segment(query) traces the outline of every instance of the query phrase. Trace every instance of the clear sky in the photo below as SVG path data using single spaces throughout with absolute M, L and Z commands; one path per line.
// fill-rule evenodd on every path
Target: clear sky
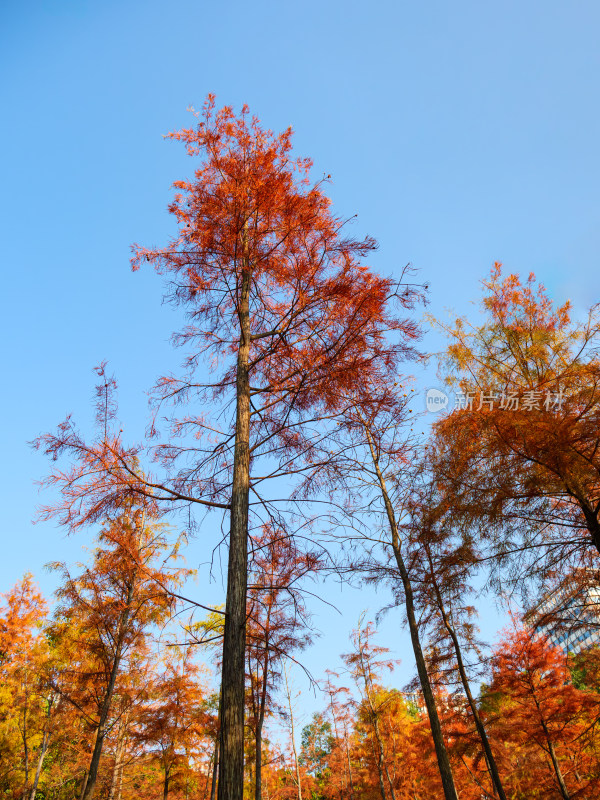
M 410 261 L 430 284 L 432 313 L 467 312 L 494 260 L 502 260 L 510 271 L 535 272 L 559 301 L 571 296 L 578 310 L 599 299 L 600 105 L 598 101 L 600 8 L 596 0 L 410 1 L 306 0 L 302 3 L 183 0 L 51 0 L 4 4 L 0 29 L 2 187 L 0 217 L 2 229 L 3 455 L 3 557 L 0 561 L 0 590 L 5 590 L 29 568 L 49 593 L 55 581 L 41 569 L 50 559 L 78 559 L 83 538 L 67 540 L 53 524 L 31 524 L 39 498 L 33 483 L 48 470 L 44 459 L 27 448 L 27 441 L 52 428 L 70 411 L 87 431 L 92 420 L 93 365 L 106 358 L 119 379 L 122 415 L 130 440 L 142 437 L 146 418 L 146 391 L 158 376 L 179 362 L 167 339 L 180 320 L 176 311 L 161 305 L 161 280 L 149 271 L 131 274 L 128 264 L 130 243 L 164 244 L 174 227 L 166 211 L 172 181 L 189 174 L 191 166 L 180 145 L 163 140 L 162 134 L 192 122 L 187 106 L 200 107 L 208 91 L 216 93 L 218 104 L 247 104 L 274 131 L 293 125 L 297 154 L 314 158 L 316 174 L 331 173 L 335 211 L 348 216 L 357 213 L 356 234 L 372 233 L 382 245 L 373 262 L 382 272 L 394 274 Z M 344 612 L 343 618 L 322 609 L 317 620 L 325 634 L 309 665 L 333 667 L 361 610 L 386 599 L 330 587 L 331 598 Z M 404 662 L 400 683 L 409 676 L 413 663 L 396 614 L 382 625 L 382 639 Z M 192 566 L 206 558 L 207 540 L 192 542 L 187 555 Z M 200 581 L 196 589 L 205 601 L 221 591 Z M 489 611 L 483 627 L 492 632 L 497 618 Z

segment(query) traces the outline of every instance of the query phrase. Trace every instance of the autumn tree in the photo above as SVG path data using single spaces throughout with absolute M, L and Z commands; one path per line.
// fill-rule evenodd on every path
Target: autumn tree
M 411 506 L 413 475 L 412 465 L 417 458 L 418 447 L 413 430 L 409 391 L 402 392 L 400 381 L 381 379 L 356 387 L 345 395 L 343 409 L 338 413 L 325 445 L 312 448 L 313 471 L 305 485 L 308 492 L 317 484 L 328 489 L 333 497 L 337 497 L 337 507 L 332 522 L 332 529 L 338 540 L 356 545 L 360 555 L 348 561 L 347 568 L 351 575 L 361 575 L 368 580 L 393 582 L 398 602 L 404 606 L 420 683 L 428 714 L 446 800 L 457 800 L 456 790 L 422 645 L 418 621 L 419 611 L 412 582 L 413 563 L 418 562 L 420 554 L 415 542 Z
M 435 457 L 438 469 L 456 506 L 493 545 L 499 559 L 520 553 L 539 564 L 537 553 L 545 551 L 553 564 L 586 547 L 600 553 L 600 440 L 598 435 L 600 416 L 600 364 L 598 353 L 600 322 L 596 305 L 583 321 L 573 321 L 569 303 L 557 307 L 532 273 L 525 282 L 515 274 L 503 277 L 498 263 L 484 284 L 483 319 L 480 325 L 460 318 L 454 326 L 443 326 L 451 340 L 442 365 L 449 384 L 457 389 L 457 406 L 435 425 Z
M 496 736 L 516 747 L 515 757 L 523 759 L 528 749 L 533 748 L 533 753 L 528 759 L 527 775 L 522 778 L 535 778 L 529 787 L 546 790 L 544 796 L 555 796 L 556 791 L 563 800 L 569 800 L 577 796 L 590 796 L 599 783 L 597 770 L 590 771 L 585 762 L 589 756 L 589 734 L 595 727 L 599 708 L 597 696 L 573 686 L 565 657 L 561 651 L 552 647 L 540 636 L 525 628 L 516 628 L 506 634 L 497 647 L 493 659 L 493 679 L 487 690 L 492 699 L 488 703 L 488 712 L 492 718 Z M 535 751 L 544 758 L 536 764 Z M 511 779 L 519 778 L 515 769 Z
M 385 668 L 393 669 L 394 662 L 383 657 L 390 649 L 373 644 L 374 629 L 372 623 L 363 624 L 364 620 L 362 616 L 357 627 L 352 633 L 353 651 L 342 656 L 360 692 L 366 711 L 368 720 L 375 741 L 377 770 L 381 800 L 395 800 L 395 792 L 385 748 L 382 727 L 382 713 L 387 700 L 378 683 L 381 671 Z
M 501 800 L 507 800 L 494 754 L 472 690 L 468 667 L 481 662 L 482 656 L 475 623 L 476 609 L 472 604 L 474 592 L 471 582 L 480 566 L 480 554 L 469 530 L 463 531 L 460 527 L 461 517 L 455 518 L 452 500 L 429 471 L 425 458 L 418 466 L 409 502 L 411 535 L 420 556 L 413 567 L 415 594 L 421 613 L 420 624 L 428 639 L 430 652 L 429 668 L 437 672 L 444 671 L 446 685 L 456 681 L 462 690 L 482 747 L 493 790 Z
M 176 182 L 177 193 L 170 209 L 179 224 L 179 234 L 165 249 L 134 248 L 134 269 L 149 261 L 170 280 L 170 298 L 186 307 L 190 323 L 175 339 L 188 350 L 185 376 L 161 378 L 157 391 L 157 409 L 170 401 L 192 401 L 193 411 L 173 420 L 173 432 L 183 438 L 160 442 L 156 454 L 170 470 L 170 479 L 149 479 L 133 464 L 138 449 L 125 448 L 120 437 L 105 429 L 94 444 L 87 444 L 69 422 L 40 444 L 52 455 L 70 454 L 76 463 L 66 480 L 55 474 L 64 491 L 66 519 L 111 503 L 121 494 L 142 493 L 158 501 L 186 501 L 205 509 L 224 509 L 229 521 L 229 552 L 222 674 L 222 755 L 219 791 L 220 800 L 241 800 L 243 781 L 244 670 L 249 508 L 255 513 L 278 517 L 269 497 L 267 479 L 296 473 L 302 466 L 306 437 L 316 433 L 305 424 L 338 405 L 340 390 L 361 384 L 370 376 L 393 371 L 416 328 L 388 310 L 393 300 L 409 308 L 414 298 L 411 289 L 376 275 L 360 262 L 375 248 L 375 241 L 342 236 L 343 221 L 333 215 L 321 182 L 309 185 L 310 160 L 292 158 L 290 128 L 279 136 L 263 129 L 245 106 L 237 117 L 229 106 L 215 113 L 213 96 L 209 96 L 198 126 L 169 135 L 185 144 L 188 154 L 202 159 L 191 180 Z M 204 357 L 221 374 L 211 383 L 196 369 Z M 211 418 L 199 404 L 208 399 L 216 411 Z
M 176 787 L 184 788 L 192 778 L 198 779 L 193 766 L 197 766 L 207 728 L 207 715 L 204 708 L 207 692 L 202 680 L 199 667 L 192 660 L 190 648 L 185 648 L 183 653 L 173 652 L 166 658 L 162 672 L 156 675 L 148 691 L 149 701 L 138 718 L 137 740 L 146 746 L 160 765 L 163 773 L 163 800 L 168 800 L 171 789 Z
M 99 765 L 110 721 L 111 710 L 119 676 L 129 659 L 135 659 L 144 647 L 146 638 L 153 626 L 163 625 L 173 611 L 176 601 L 170 591 L 178 586 L 189 571 L 171 564 L 177 553 L 156 521 L 147 518 L 145 507 L 130 506 L 114 519 L 107 519 L 98 537 L 99 543 L 90 566 L 79 565 L 84 569 L 80 575 L 73 577 L 65 564 L 56 563 L 52 566 L 62 574 L 63 581 L 57 593 L 59 603 L 52 635 L 65 641 L 76 639 L 77 661 L 72 664 L 73 690 L 63 690 L 65 699 L 81 709 L 86 707 L 75 697 L 82 687 L 92 710 L 85 714 L 93 731 L 93 743 L 89 766 L 83 782 L 82 800 L 91 800 L 95 791 Z
M 331 749 L 319 785 L 319 791 L 328 800 L 370 800 L 381 797 L 379 761 L 380 749 L 374 732 L 372 703 L 365 697 L 363 688 L 355 700 L 344 686 L 336 686 L 329 679 L 327 693 L 333 699 L 334 707 L 330 706 L 328 716 L 331 721 Z M 370 695 L 376 703 L 379 733 L 387 761 L 389 775 L 395 797 L 404 800 L 427 800 L 431 797 L 439 797 L 443 791 L 427 715 L 409 702 L 403 692 L 383 686 L 380 673 Z M 465 780 L 465 786 L 461 788 L 461 796 L 472 798 Z
M 43 629 L 47 613 L 47 604 L 35 585 L 31 574 L 27 574 L 5 596 L 5 602 L 0 612 L 0 674 L 2 678 L 2 689 L 0 693 L 0 744 L 2 769 L 1 774 L 5 790 L 19 787 L 20 797 L 29 800 L 35 797 L 42 769 L 51 740 L 56 734 L 60 700 L 51 685 L 53 674 L 53 661 L 51 647 Z

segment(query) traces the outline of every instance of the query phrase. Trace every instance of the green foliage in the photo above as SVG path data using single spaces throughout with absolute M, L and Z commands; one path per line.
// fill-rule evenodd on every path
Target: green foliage
M 318 778 L 323 776 L 328 766 L 328 759 L 333 749 L 334 739 L 331 730 L 331 724 L 324 719 L 321 713 L 316 712 L 313 715 L 312 722 L 302 728 L 301 741 L 301 753 L 299 759 L 300 763 L 305 767 L 308 773 Z
M 569 663 L 569 668 L 573 685 L 580 690 L 586 690 L 600 693 L 600 647 L 595 646 L 571 656 Z

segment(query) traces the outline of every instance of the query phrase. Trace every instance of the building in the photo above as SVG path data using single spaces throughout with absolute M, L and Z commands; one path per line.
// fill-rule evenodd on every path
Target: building
M 600 643 L 600 577 L 596 571 L 579 569 L 566 576 L 555 588 L 543 595 L 539 602 L 526 613 L 524 619 L 526 623 L 548 638 L 551 644 L 562 649 L 564 653 L 576 654 Z

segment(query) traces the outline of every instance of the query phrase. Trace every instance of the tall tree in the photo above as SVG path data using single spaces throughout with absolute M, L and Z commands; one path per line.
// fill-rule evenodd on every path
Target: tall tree
M 219 787 L 220 800 L 242 800 L 244 749 L 244 668 L 249 514 L 251 493 L 257 514 L 278 515 L 267 494 L 267 478 L 295 474 L 302 466 L 307 436 L 317 434 L 305 424 L 338 405 L 340 392 L 365 382 L 369 377 L 393 371 L 415 332 L 414 324 L 389 312 L 393 300 L 408 308 L 414 299 L 411 288 L 377 276 L 360 261 L 375 249 L 374 239 L 343 238 L 343 221 L 333 215 L 321 182 L 309 186 L 310 160 L 291 158 L 291 129 L 277 136 L 263 129 L 245 106 L 237 117 L 229 106 L 215 113 L 213 96 L 208 97 L 199 126 L 169 135 L 184 142 L 189 154 L 203 159 L 192 180 L 176 182 L 177 194 L 170 208 L 180 227 L 179 235 L 164 249 L 135 248 L 134 269 L 147 261 L 171 279 L 171 299 L 186 307 L 191 322 L 175 340 L 190 349 L 184 378 L 163 377 L 158 383 L 158 407 L 167 402 L 206 399 L 219 406 L 212 420 L 197 410 L 173 421 L 175 434 L 192 436 L 189 448 L 181 439 L 158 445 L 157 455 L 173 469 L 171 481 L 148 480 L 133 463 L 137 450 L 128 449 L 105 428 L 96 444 L 87 445 L 67 421 L 55 436 L 42 437 L 40 443 L 53 457 L 68 452 L 77 462 L 68 476 L 53 475 L 65 492 L 65 521 L 71 524 L 74 514 L 92 515 L 120 494 L 141 493 L 158 500 L 190 501 L 206 509 L 219 507 L 229 514 L 229 551 L 222 673 L 222 751 Z M 195 369 L 204 355 L 223 373 L 211 384 Z M 385 333 L 399 333 L 392 342 Z
M 426 462 L 418 466 L 419 480 L 415 481 L 410 503 L 414 540 L 421 556 L 415 564 L 415 593 L 421 610 L 421 627 L 429 631 L 430 648 L 435 653 L 436 669 L 444 668 L 448 679 L 457 674 L 482 747 L 493 790 L 501 800 L 507 800 L 494 754 L 471 687 L 465 654 L 470 653 L 472 662 L 481 663 L 480 644 L 477 640 L 477 629 L 473 621 L 476 612 L 472 604 L 474 592 L 470 582 L 479 565 L 480 557 L 472 537 L 455 526 L 451 499 L 446 496 L 435 479 L 428 475 Z
M 314 447 L 312 453 L 313 461 L 312 484 L 325 486 L 341 495 L 332 524 L 333 528 L 341 527 L 343 539 L 361 539 L 362 553 L 359 559 L 350 563 L 349 570 L 375 580 L 388 579 L 399 589 L 398 599 L 404 606 L 419 678 L 428 714 L 446 800 L 457 800 L 456 789 L 422 644 L 418 621 L 419 612 L 412 583 L 413 562 L 419 558 L 419 549 L 415 545 L 411 513 L 412 473 L 410 466 L 416 458 L 415 436 L 409 422 L 412 412 L 409 406 L 408 392 L 401 393 L 402 385 L 397 390 L 398 383 L 380 379 L 363 385 L 346 394 L 344 407 L 337 416 L 336 423 L 327 440 L 326 449 Z M 344 522 L 348 523 L 353 534 L 350 538 Z

